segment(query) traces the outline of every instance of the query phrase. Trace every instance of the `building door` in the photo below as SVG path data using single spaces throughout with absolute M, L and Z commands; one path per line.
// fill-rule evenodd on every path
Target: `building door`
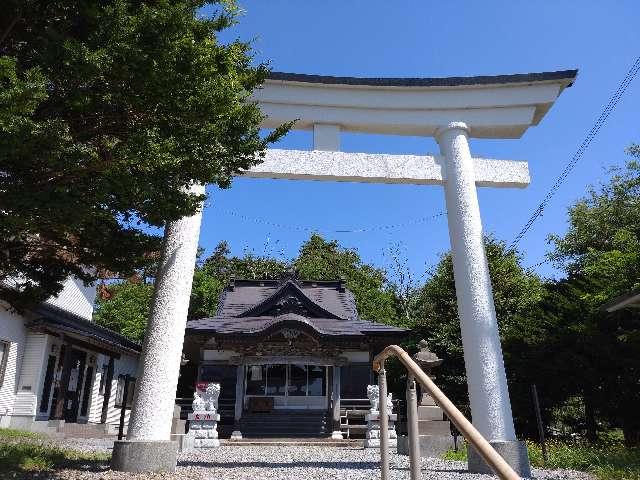
M 77 422 L 81 398 L 81 388 L 85 370 L 86 356 L 86 352 L 81 351 L 76 349 L 72 349 L 71 353 L 69 379 L 66 389 L 64 411 L 64 419 L 66 422 L 73 423 Z

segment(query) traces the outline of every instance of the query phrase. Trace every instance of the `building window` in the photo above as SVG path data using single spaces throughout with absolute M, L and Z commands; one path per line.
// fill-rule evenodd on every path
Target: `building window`
M 266 365 L 252 365 L 247 367 L 246 394 L 249 395 L 265 395 L 266 391 Z
M 3 385 L 5 373 L 6 368 L 11 344 L 8 342 L 0 340 L 0 387 Z
M 267 384 L 266 393 L 270 396 L 284 396 L 285 394 L 287 379 L 287 365 L 267 365 Z
M 295 364 L 288 365 L 282 364 L 272 365 L 251 365 L 247 367 L 246 384 L 246 395 L 261 396 L 326 396 L 327 392 L 326 367 L 313 365 Z
M 49 411 L 49 403 L 51 391 L 53 384 L 53 380 L 55 371 L 56 357 L 53 355 L 49 355 L 48 359 L 47 366 L 41 399 L 40 400 L 40 406 L 39 410 L 41 413 L 45 413 Z
M 93 366 L 88 366 L 86 370 L 82 401 L 80 415 L 86 418 L 88 411 L 91 397 L 91 393 L 93 382 Z
M 115 408 L 121 408 L 124 402 L 124 398 L 125 384 L 128 378 L 128 383 L 126 404 L 126 408 L 131 408 L 133 400 L 133 395 L 135 390 L 136 378 L 130 376 L 124 375 L 118 375 L 117 386 L 115 402 Z
M 308 391 L 307 396 L 326 396 L 326 367 L 322 366 L 313 366 L 311 364 L 308 368 L 308 385 L 307 389 Z

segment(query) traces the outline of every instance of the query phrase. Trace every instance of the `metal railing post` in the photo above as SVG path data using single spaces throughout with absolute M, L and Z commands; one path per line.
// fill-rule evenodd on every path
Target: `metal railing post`
M 379 413 L 381 468 L 381 480 L 388 480 L 389 476 L 389 442 L 388 423 L 387 400 L 387 391 L 386 372 L 384 366 L 384 361 L 382 361 L 378 373 L 379 399 L 379 405 L 378 407 Z
M 407 418 L 408 440 L 410 467 L 410 476 L 411 480 L 420 480 L 421 476 L 421 457 L 419 440 L 419 436 L 417 398 L 416 384 L 414 376 L 408 373 L 407 382 Z
M 375 371 L 384 372 L 384 362 L 387 357 L 396 356 L 400 361 L 415 378 L 418 383 L 429 393 L 439 407 L 443 409 L 449 419 L 485 461 L 502 480 L 521 480 L 519 476 L 461 412 L 455 406 L 410 356 L 407 352 L 397 345 L 390 345 L 374 358 L 373 367 Z M 381 403 L 386 400 L 386 378 L 383 374 L 380 378 L 380 393 Z M 386 474 L 384 470 L 385 465 L 383 456 L 382 462 L 383 472 L 383 480 L 387 480 L 388 476 L 388 451 L 386 451 Z M 387 418 L 385 418 L 385 435 L 387 428 Z M 385 400 L 382 400 L 383 386 L 384 390 Z M 381 431 L 382 433 L 382 417 L 380 417 Z M 384 453 L 382 446 L 381 441 L 381 453 Z

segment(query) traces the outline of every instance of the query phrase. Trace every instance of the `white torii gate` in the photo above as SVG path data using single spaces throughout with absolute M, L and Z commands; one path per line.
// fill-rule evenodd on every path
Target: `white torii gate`
M 457 298 L 473 422 L 476 427 L 517 471 L 525 475 L 529 468 L 525 445 L 516 440 L 485 250 L 476 186 L 525 188 L 529 183 L 528 163 L 520 161 L 473 158 L 470 153 L 468 138 L 520 138 L 530 126 L 538 124 L 563 90 L 574 82 L 578 71 L 568 71 L 477 77 L 459 77 L 428 79 L 328 77 L 274 72 L 254 97 L 266 115 L 262 127 L 273 128 L 285 122 L 297 120 L 293 128 L 313 131 L 314 151 L 268 150 L 263 163 L 246 172 L 246 177 L 380 183 L 435 184 L 444 185 Z M 199 214 L 167 224 L 160 268 L 157 276 L 153 306 L 145 340 L 127 441 L 117 442 L 114 448 L 114 465 L 122 470 L 149 469 L 148 459 L 163 459 L 168 469 L 175 468 L 175 447 L 168 442 L 201 219 Z M 395 155 L 339 152 L 341 131 L 435 137 L 440 147 L 440 155 Z M 470 471 L 487 471 L 478 456 L 470 459 Z M 194 193 L 204 192 L 203 187 L 194 187 Z

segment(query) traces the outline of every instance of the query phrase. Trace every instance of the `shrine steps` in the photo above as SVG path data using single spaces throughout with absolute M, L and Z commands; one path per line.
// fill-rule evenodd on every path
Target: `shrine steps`
M 332 439 L 328 437 L 323 438 L 319 437 L 306 438 L 302 437 L 286 438 L 245 438 L 238 440 L 228 440 L 230 439 L 221 440 L 221 445 L 242 447 L 243 446 L 304 446 L 337 447 L 363 447 L 363 440 L 346 439 L 340 440 Z
M 276 410 L 268 413 L 244 413 L 241 419 L 241 430 L 244 438 L 304 438 L 325 437 L 331 435 L 331 420 L 327 411 L 299 410 Z

